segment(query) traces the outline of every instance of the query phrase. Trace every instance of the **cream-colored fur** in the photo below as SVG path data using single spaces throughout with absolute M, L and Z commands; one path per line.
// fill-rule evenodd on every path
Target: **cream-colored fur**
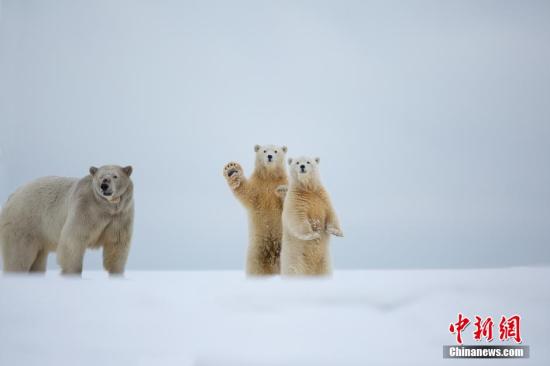
M 269 145 L 263 146 L 255 145 L 256 159 L 255 170 L 249 179 L 245 178 L 242 167 L 238 163 L 232 162 L 227 164 L 224 168 L 224 176 L 237 199 L 242 203 L 248 213 L 249 221 L 249 243 L 247 255 L 246 271 L 248 275 L 270 275 L 280 273 L 280 253 L 282 233 L 281 217 L 283 200 L 286 191 L 287 177 L 285 166 L 285 154 L 288 148 Z M 271 160 L 267 157 L 271 156 Z
M 306 157 L 295 159 L 289 159 L 290 171 L 290 182 L 284 203 L 282 218 L 283 228 L 283 240 L 281 256 L 281 274 L 286 275 L 327 275 L 331 273 L 329 242 L 330 234 L 337 236 L 343 236 L 338 219 L 331 204 L 329 196 L 321 184 L 318 170 L 319 158 L 314 159 Z
M 106 270 L 111 274 L 123 273 L 129 251 L 133 224 L 133 185 L 130 179 L 132 167 L 105 166 L 100 168 L 90 167 L 90 174 L 82 179 L 59 177 L 47 177 L 38 179 L 20 188 L 9 198 L 0 215 L 0 247 L 3 259 L 3 269 L 7 272 L 45 272 L 48 252 L 57 251 L 57 260 L 64 274 L 81 274 L 85 249 L 103 247 L 103 263 Z

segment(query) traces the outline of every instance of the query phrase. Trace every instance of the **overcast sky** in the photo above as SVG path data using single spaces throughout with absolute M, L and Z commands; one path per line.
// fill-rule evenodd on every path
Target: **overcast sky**
M 346 237 L 331 239 L 335 268 L 467 267 L 550 264 L 550 3 L 546 1 L 329 1 L 9 1 L 3 0 L 0 15 L 0 200 L 2 204 L 19 185 L 44 175 L 85 176 L 90 165 L 115 164 L 134 166 L 136 213 L 133 245 L 128 265 L 129 269 L 243 269 L 247 240 L 246 213 L 230 192 L 220 172 L 226 161 L 240 161 L 248 175 L 253 170 L 254 144 L 286 144 L 289 156 L 306 155 L 321 156 L 320 173 L 338 214 Z M 98 252 L 87 254 L 87 268 L 101 268 Z

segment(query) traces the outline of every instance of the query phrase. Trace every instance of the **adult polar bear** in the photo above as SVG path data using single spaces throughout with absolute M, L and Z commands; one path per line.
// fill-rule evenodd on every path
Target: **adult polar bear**
M 245 177 L 241 166 L 234 162 L 228 163 L 224 168 L 224 175 L 231 189 L 236 197 L 248 211 L 249 221 L 249 243 L 247 255 L 246 271 L 248 275 L 271 275 L 280 273 L 280 256 L 282 233 L 281 215 L 284 196 L 286 191 L 287 177 L 285 166 L 285 155 L 288 149 L 284 146 L 264 145 L 266 146 L 255 145 L 254 149 L 256 154 L 255 169 L 249 180 Z
M 281 257 L 281 274 L 286 275 L 328 275 L 331 271 L 329 244 L 330 234 L 337 236 L 343 236 L 337 216 L 333 208 L 328 194 L 321 184 L 318 168 L 320 158 L 301 157 L 297 159 L 289 159 L 290 171 L 290 183 L 286 197 L 282 216 L 283 230 L 283 237 Z
M 110 165 L 99 168 L 90 167 L 90 174 L 81 179 L 60 177 L 50 177 L 40 178 L 20 188 L 10 197 L 0 213 L 0 247 L 2 252 L 4 272 L 45 272 L 48 253 L 57 250 L 57 259 L 64 274 L 78 274 L 82 272 L 83 259 L 86 248 L 98 248 L 103 245 L 103 265 L 110 274 L 119 274 L 124 271 L 131 240 L 134 207 L 133 198 L 133 184 L 130 178 L 132 166 L 123 167 Z

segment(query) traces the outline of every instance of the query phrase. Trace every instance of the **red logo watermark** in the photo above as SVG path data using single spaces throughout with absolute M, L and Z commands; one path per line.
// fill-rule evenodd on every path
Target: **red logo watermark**
M 507 341 L 513 339 L 517 344 L 522 342 L 520 331 L 521 316 L 517 315 L 514 315 L 509 317 L 502 316 L 499 323 L 499 339 L 502 341 Z M 477 315 L 473 324 L 475 328 L 473 334 L 474 340 L 479 341 L 485 338 L 490 343 L 493 339 L 493 332 L 494 322 L 491 316 L 484 318 Z M 456 334 L 456 343 L 462 345 L 462 333 L 470 324 L 470 319 L 466 317 L 461 313 L 458 313 L 458 319 L 456 323 L 451 323 L 449 327 L 450 334 Z

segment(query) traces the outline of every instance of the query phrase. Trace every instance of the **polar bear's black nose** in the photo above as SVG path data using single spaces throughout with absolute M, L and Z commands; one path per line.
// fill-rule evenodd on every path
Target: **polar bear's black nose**
M 305 171 L 305 165 L 300 165 L 301 170 L 302 172 Z
M 272 155 L 267 155 L 269 161 L 271 161 L 273 157 Z
M 103 191 L 107 190 L 109 187 L 109 185 L 105 183 L 102 183 L 100 187 Z

